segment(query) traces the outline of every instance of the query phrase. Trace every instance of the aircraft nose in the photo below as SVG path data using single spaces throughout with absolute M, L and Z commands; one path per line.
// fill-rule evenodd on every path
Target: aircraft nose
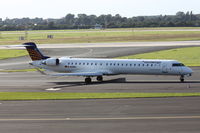
M 192 76 L 193 70 L 192 69 L 188 67 L 186 71 L 186 73 L 190 76 Z

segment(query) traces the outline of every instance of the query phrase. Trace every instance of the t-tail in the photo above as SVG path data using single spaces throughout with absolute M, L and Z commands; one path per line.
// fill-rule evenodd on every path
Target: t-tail
M 33 61 L 46 59 L 51 57 L 45 56 L 43 55 L 37 47 L 35 43 L 31 42 L 26 43 L 22 44 L 24 45 L 24 48 L 25 46 L 30 56 Z

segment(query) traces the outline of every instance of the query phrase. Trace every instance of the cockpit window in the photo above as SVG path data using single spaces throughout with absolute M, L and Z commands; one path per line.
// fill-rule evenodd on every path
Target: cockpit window
M 173 67 L 177 67 L 186 66 L 184 64 L 180 63 L 173 63 L 172 65 Z

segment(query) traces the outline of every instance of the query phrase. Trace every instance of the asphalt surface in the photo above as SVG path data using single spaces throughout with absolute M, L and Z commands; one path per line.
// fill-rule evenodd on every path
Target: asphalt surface
M 131 133 L 135 132 L 140 133 L 199 133 L 200 129 L 200 107 L 199 105 L 200 97 L 185 97 L 183 98 L 150 98 L 128 99 L 119 99 L 89 100 L 79 100 L 37 101 L 2 101 L 0 107 L 0 128 L 2 133 L 67 133 L 65 132 L 74 133 Z
M 123 132 L 127 133 L 131 132 L 144 133 L 200 133 L 200 105 L 199 107 L 200 97 L 183 97 L 181 98 L 150 98 L 128 99 L 109 99 L 99 100 L 95 99 L 91 100 L 60 100 L 56 101 L 52 100 L 42 101 L 0 101 L 0 131 L 3 133 L 47 133 L 56 133 L 54 132 L 62 133 L 66 132 L 75 133 L 108 133 L 119 133 Z M 4 73 L 0 73 L 0 92 L 158 92 L 165 93 L 176 92 L 180 93 L 185 92 L 200 92 L 200 67 L 192 67 L 194 73 L 192 77 L 187 77 L 185 83 L 179 83 L 179 77 L 167 76 L 155 76 L 133 75 L 121 75 L 104 77 L 104 82 L 100 83 L 93 79 L 94 82 L 90 85 L 85 85 L 83 77 L 65 77 L 59 78 L 43 75 L 37 72 Z M 120 56 L 173 48 L 193 46 L 199 45 L 200 44 L 197 40 L 196 42 L 184 42 L 156 43 L 153 47 L 153 42 L 145 43 L 141 46 L 142 43 L 127 43 L 122 47 L 120 43 L 104 44 L 94 44 L 91 48 L 90 44 L 78 44 L 74 47 L 70 46 L 59 45 L 56 49 L 52 49 L 52 45 L 42 45 L 45 54 L 58 57 L 59 56 L 88 57 L 102 58 L 115 57 Z M 29 65 L 25 65 L 30 61 L 29 57 L 21 57 L 16 59 L 0 60 L 0 69 L 20 69 L 31 68 Z

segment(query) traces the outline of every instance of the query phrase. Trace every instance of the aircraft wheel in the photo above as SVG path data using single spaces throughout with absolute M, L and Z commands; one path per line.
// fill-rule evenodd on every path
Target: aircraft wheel
M 103 81 L 103 77 L 101 76 L 97 76 L 97 81 L 98 81 L 102 82 Z
M 184 82 L 184 77 L 185 76 L 181 75 L 180 80 L 182 82 Z
M 86 77 L 88 78 L 85 78 L 85 82 L 86 84 L 90 84 L 91 82 L 92 81 L 90 77 Z

